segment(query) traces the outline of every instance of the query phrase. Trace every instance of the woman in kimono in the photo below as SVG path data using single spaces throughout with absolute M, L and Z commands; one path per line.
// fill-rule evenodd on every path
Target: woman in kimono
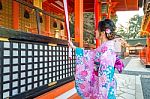
M 115 36 L 115 24 L 109 19 L 105 19 L 104 21 L 100 21 L 98 26 L 98 30 L 96 30 L 96 38 L 98 38 L 100 39 L 102 44 L 97 48 L 92 50 L 84 50 L 83 48 L 79 48 L 73 45 L 73 44 L 70 40 L 69 42 L 69 46 L 70 46 L 75 50 L 76 54 L 75 81 L 75 86 L 77 90 L 77 93 L 84 99 L 116 99 L 116 90 L 117 84 L 116 80 L 114 76 L 115 70 L 115 68 L 121 73 L 124 66 L 122 62 L 117 56 L 114 50 L 114 42 L 113 40 Z

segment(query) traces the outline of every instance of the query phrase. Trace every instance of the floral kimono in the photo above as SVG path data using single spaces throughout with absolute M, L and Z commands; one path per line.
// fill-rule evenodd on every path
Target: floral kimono
M 114 76 L 115 70 L 115 68 L 121 73 L 124 66 L 120 59 L 119 59 L 114 51 L 114 43 L 111 39 L 110 41 L 104 42 L 101 46 L 96 49 L 92 50 L 85 50 L 81 48 L 76 48 L 75 53 L 76 51 L 76 61 L 75 80 L 75 86 L 77 90 L 77 93 L 84 99 L 116 99 L 116 86 L 117 84 Z

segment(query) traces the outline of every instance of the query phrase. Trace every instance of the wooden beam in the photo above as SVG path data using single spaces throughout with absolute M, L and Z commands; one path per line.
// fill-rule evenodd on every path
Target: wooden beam
M 38 8 L 34 6 L 33 5 L 21 0 L 13 0 L 16 1 L 19 3 L 29 7 L 29 8 L 39 10 L 37 11 L 44 13 L 42 14 L 48 15 L 53 18 L 63 21 L 65 20 L 62 18 L 60 18 L 51 14 L 48 12 Z M 46 1 L 45 1 L 43 5 L 44 5 Z
M 68 98 L 69 99 L 82 99 L 77 93 Z
M 46 0 L 50 3 L 54 3 L 55 0 Z
M 53 99 L 60 95 L 73 88 L 74 88 L 75 85 L 73 80 L 72 82 L 70 82 L 53 90 L 46 93 L 42 95 L 35 98 L 33 99 Z
M 50 31 L 50 16 L 46 15 L 45 16 L 45 29 L 46 33 L 49 33 L 45 35 L 51 36 L 49 35 Z
M 38 34 L 41 34 L 41 30 L 40 19 L 39 13 L 37 9 L 35 11 L 36 20 L 37 26 Z
M 112 8 L 111 7 L 112 3 L 111 0 L 109 0 L 108 5 L 108 14 L 107 18 L 110 19 L 111 17 Z
M 63 8 L 59 6 L 58 7 L 58 3 L 57 5 L 54 1 L 54 3 L 50 3 L 47 1 L 46 0 L 43 4 L 43 6 L 46 6 L 48 10 L 47 9 L 48 12 L 61 13 L 63 14 L 64 12 L 64 8 Z
M 127 2 L 127 0 L 124 0 L 126 9 L 128 9 Z

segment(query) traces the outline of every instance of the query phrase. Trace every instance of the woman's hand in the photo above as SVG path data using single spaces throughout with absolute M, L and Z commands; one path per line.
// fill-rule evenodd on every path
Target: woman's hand
M 74 49 L 76 49 L 76 45 L 75 47 L 74 45 L 69 39 L 68 43 L 68 47 L 69 46 Z

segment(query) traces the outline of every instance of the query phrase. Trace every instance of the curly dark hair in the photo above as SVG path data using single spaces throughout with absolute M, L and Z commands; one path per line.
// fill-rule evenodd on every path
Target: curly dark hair
M 111 40 L 115 38 L 115 33 L 116 35 L 115 31 L 116 27 L 113 21 L 109 19 L 105 19 L 105 20 L 99 22 L 98 27 L 98 31 L 101 32 L 105 32 L 105 34 L 108 40 Z

